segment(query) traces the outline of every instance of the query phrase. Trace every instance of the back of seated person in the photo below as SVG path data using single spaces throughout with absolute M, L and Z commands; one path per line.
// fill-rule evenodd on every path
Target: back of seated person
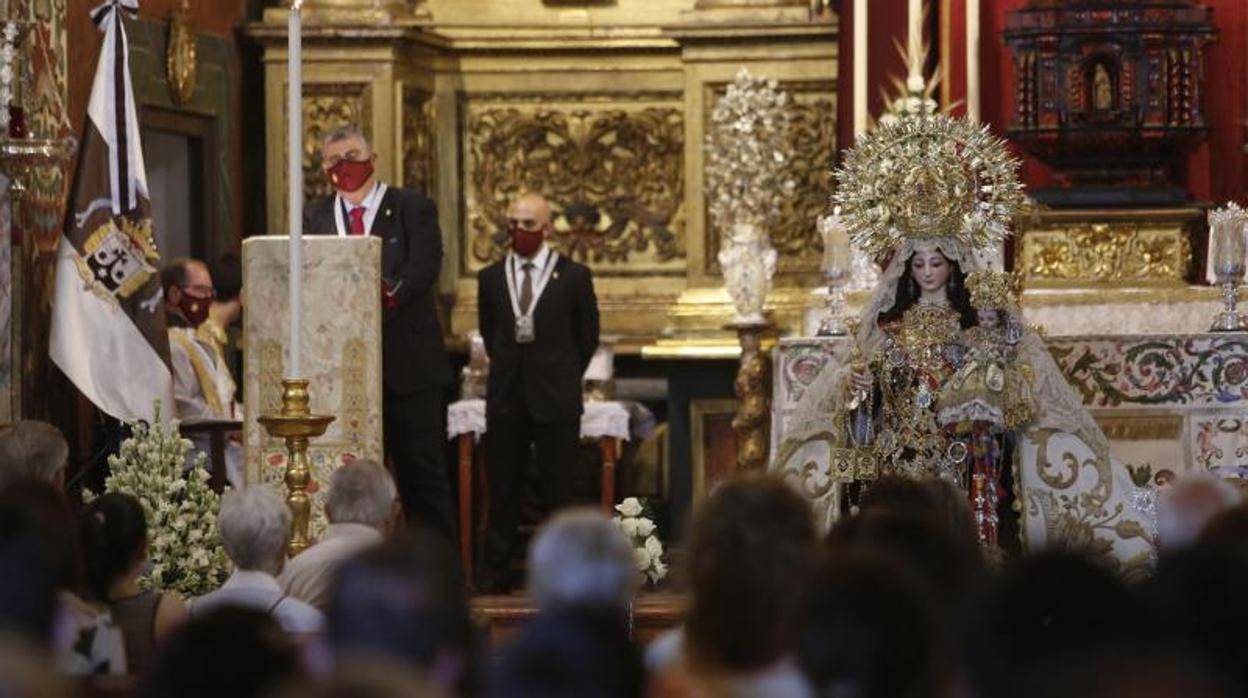
M 623 622 L 628 608 L 640 585 L 641 577 L 637 570 L 632 544 L 616 524 L 605 514 L 594 508 L 574 508 L 556 514 L 541 527 L 529 546 L 527 568 L 529 592 L 540 610 L 586 609 L 616 616 Z
M 48 423 L 36 420 L 22 420 L 0 430 L 0 489 L 4 488 L 8 482 L 26 477 L 30 477 L 51 483 L 60 490 L 63 486 L 68 456 L 68 445 L 64 437 L 56 427 Z
M 642 694 L 644 674 L 639 654 L 628 637 L 627 630 L 608 615 L 594 615 L 588 611 L 545 611 L 523 628 L 519 636 L 503 648 L 490 680 L 487 695 L 493 698 L 636 698 Z
M 285 593 L 276 578 L 285 564 L 287 548 L 291 534 L 291 517 L 289 508 L 273 488 L 262 484 L 253 485 L 229 491 L 222 496 L 217 527 L 224 548 L 234 565 L 235 570 L 221 588 L 194 601 L 191 607 L 192 614 L 197 615 L 222 606 L 240 606 L 270 613 L 286 631 L 298 634 L 319 633 L 323 624 L 322 614 L 308 604 Z
M 154 667 L 141 680 L 135 698 L 258 698 L 300 675 L 299 652 L 286 632 L 266 613 L 251 609 L 224 607 L 197 616 L 177 630 L 161 650 Z
M 475 680 L 473 663 L 476 651 L 476 641 L 469 618 L 466 594 L 453 549 L 445 540 L 425 530 L 416 529 L 353 556 L 340 567 L 333 585 L 327 618 L 326 638 L 336 666 L 348 661 L 379 659 L 411 663 L 448 692 L 469 694 Z
M 338 567 L 347 559 L 361 550 L 381 542 L 390 531 L 399 512 L 396 487 L 389 473 L 378 462 L 368 459 L 359 459 L 338 467 L 332 474 L 325 507 L 325 514 L 329 524 L 318 542 L 288 562 L 278 579 L 285 592 L 323 612 L 328 608 L 331 582 Z
M 84 557 L 85 599 L 108 609 L 114 622 L 121 630 L 124 641 L 127 667 L 131 674 L 141 674 L 154 664 L 157 647 L 188 617 L 185 604 L 176 593 L 140 589 L 139 582 L 147 562 L 148 546 L 147 527 L 143 508 L 133 496 L 111 492 L 91 501 L 80 518 L 80 535 Z

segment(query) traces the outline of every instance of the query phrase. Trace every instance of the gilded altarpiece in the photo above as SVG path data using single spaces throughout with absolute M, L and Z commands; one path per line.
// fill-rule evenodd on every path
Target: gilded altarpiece
M 577 261 L 590 264 L 598 276 L 682 276 L 685 270 L 684 225 L 684 119 L 678 95 L 639 96 L 629 99 L 607 95 L 570 98 L 553 96 L 474 95 L 463 104 L 464 136 L 466 235 L 461 270 L 468 275 L 501 258 L 507 249 L 505 222 L 508 203 L 523 191 L 544 192 L 555 208 L 554 247 Z

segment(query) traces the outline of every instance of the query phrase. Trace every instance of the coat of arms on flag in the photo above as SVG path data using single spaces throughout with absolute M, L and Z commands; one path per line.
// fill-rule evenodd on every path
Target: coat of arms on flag
M 128 216 L 114 218 L 110 216 L 96 227 L 85 240 L 82 247 L 83 257 L 74 260 L 85 283 L 92 284 L 92 289 L 104 299 L 127 298 L 144 287 L 158 270 L 152 265 L 160 260 L 155 246 L 150 218 L 134 219 Z
M 168 339 L 158 270 L 160 259 L 153 235 L 148 187 L 142 155 L 137 110 L 130 77 L 124 15 L 137 12 L 137 0 L 107 0 L 90 14 L 105 35 L 87 111 L 87 121 L 63 238 L 59 247 L 50 347 L 50 356 L 83 393 L 105 413 L 120 419 L 150 419 L 157 402 L 173 408 Z

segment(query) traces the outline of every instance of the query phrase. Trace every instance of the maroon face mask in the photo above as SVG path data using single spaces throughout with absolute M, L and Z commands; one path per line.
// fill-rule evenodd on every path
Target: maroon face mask
M 529 231 L 513 224 L 509 226 L 509 234 L 512 240 L 513 250 L 519 255 L 523 257 L 530 257 L 538 250 L 542 243 L 544 235 L 541 229 Z
M 197 327 L 207 320 L 212 302 L 212 297 L 198 297 L 192 296 L 183 291 L 179 302 L 178 307 L 181 312 L 192 327 Z
M 357 191 L 362 188 L 375 171 L 371 158 L 367 160 L 361 161 L 342 160 L 335 164 L 329 171 L 330 181 L 336 190 L 347 193 Z

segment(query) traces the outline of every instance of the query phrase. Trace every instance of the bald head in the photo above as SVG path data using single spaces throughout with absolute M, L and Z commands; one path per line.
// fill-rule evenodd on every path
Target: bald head
M 548 227 L 552 221 L 552 211 L 549 203 L 541 194 L 527 193 L 517 198 L 511 205 L 509 213 L 509 222 L 525 230 L 534 230 Z

